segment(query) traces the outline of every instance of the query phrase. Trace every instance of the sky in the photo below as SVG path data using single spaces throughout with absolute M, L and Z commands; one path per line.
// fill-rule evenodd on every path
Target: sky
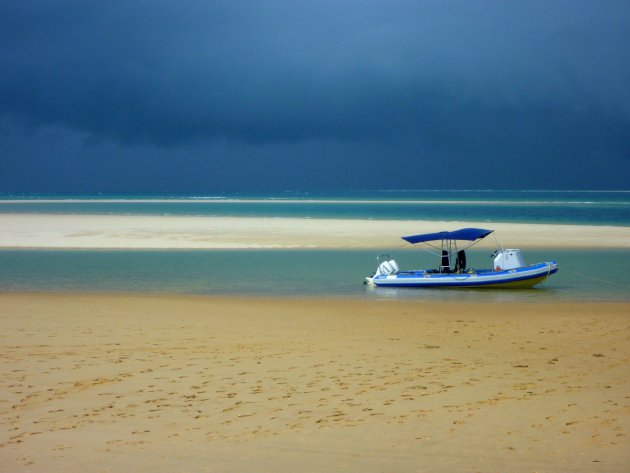
M 3 0 L 0 5 L 0 192 L 165 192 L 192 193 L 374 190 L 379 189 L 630 189 L 630 1 L 541 0 L 291 1 L 263 0 L 189 1 Z

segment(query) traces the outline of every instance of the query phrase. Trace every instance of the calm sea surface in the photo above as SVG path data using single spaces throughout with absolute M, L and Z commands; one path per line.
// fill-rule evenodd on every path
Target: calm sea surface
M 323 218 L 394 220 L 468 220 L 491 222 L 514 222 L 613 225 L 630 226 L 630 192 L 539 191 L 382 191 L 380 192 L 321 195 L 287 193 L 280 195 L 255 195 L 191 196 L 167 194 L 141 196 L 107 195 L 0 195 L 0 213 L 47 213 L 143 215 L 270 217 Z M 41 202 L 40 199 L 54 199 L 54 202 Z
M 529 251 L 524 255 L 528 263 L 556 259 L 560 266 L 559 272 L 537 288 L 521 290 L 503 290 L 372 288 L 363 284 L 363 278 L 375 271 L 377 251 L 353 250 L 294 250 L 116 251 L 0 250 L 0 291 L 53 292 L 128 292 L 232 295 L 280 297 L 329 296 L 374 299 L 409 299 L 472 301 L 630 301 L 630 250 L 571 251 L 567 250 Z M 395 257 L 403 269 L 437 267 L 436 257 L 419 250 L 387 251 Z M 469 267 L 491 267 L 490 250 L 468 250 Z
M 559 261 L 560 272 L 536 289 L 522 290 L 376 289 L 363 285 L 363 278 L 375 271 L 377 251 L 353 250 L 232 250 L 176 251 L 0 250 L 0 291 L 126 292 L 245 295 L 250 296 L 329 296 L 377 299 L 407 299 L 478 301 L 630 301 L 630 250 L 565 250 L 531 251 L 524 253 L 528 263 L 550 260 Z M 485 222 L 512 222 L 630 226 L 630 192 L 543 191 L 381 191 L 366 193 L 351 192 L 332 195 L 311 194 L 192 196 L 170 194 L 144 195 L 0 195 L 0 213 L 52 213 L 134 215 L 174 215 L 419 220 L 473 220 Z M 435 257 L 418 249 L 408 250 L 382 248 L 381 252 L 395 256 L 402 269 L 436 267 Z M 468 250 L 469 267 L 491 268 L 490 249 Z M 602 239 L 607 236 L 602 227 Z

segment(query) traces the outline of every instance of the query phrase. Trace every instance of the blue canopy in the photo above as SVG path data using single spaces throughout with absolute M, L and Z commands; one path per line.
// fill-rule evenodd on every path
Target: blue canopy
M 424 242 L 444 240 L 461 240 L 474 241 L 485 237 L 495 230 L 491 230 L 476 228 L 465 228 L 450 232 L 447 231 L 432 233 L 401 237 L 412 244 Z

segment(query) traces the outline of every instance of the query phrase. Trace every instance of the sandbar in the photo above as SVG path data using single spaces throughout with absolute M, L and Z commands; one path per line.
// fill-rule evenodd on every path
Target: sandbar
M 470 227 L 495 229 L 496 243 L 492 237 L 486 239 L 491 246 L 526 248 L 630 248 L 630 227 L 477 222 L 471 221 L 418 221 L 286 218 L 118 215 L 96 215 L 8 213 L 0 215 L 0 248 L 119 249 L 227 249 L 250 248 L 400 248 L 410 246 L 400 236 Z
M 457 304 L 416 301 L 384 301 L 292 299 L 259 299 L 168 295 L 0 294 L 0 425 L 0 470 L 16 472 L 67 472 L 106 471 L 162 472 L 183 471 L 208 472 L 358 472 L 406 471 L 627 472 L 629 461 L 630 398 L 630 303 L 565 303 Z

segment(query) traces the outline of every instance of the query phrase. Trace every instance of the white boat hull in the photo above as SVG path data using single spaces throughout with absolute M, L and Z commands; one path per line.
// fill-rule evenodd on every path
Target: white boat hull
M 366 278 L 366 283 L 380 287 L 463 287 L 486 288 L 523 288 L 532 287 L 540 283 L 559 270 L 556 261 L 549 261 L 519 268 L 504 270 L 482 270 L 463 273 L 436 273 L 423 270 L 407 271 L 402 271 L 387 275 L 378 275 Z

